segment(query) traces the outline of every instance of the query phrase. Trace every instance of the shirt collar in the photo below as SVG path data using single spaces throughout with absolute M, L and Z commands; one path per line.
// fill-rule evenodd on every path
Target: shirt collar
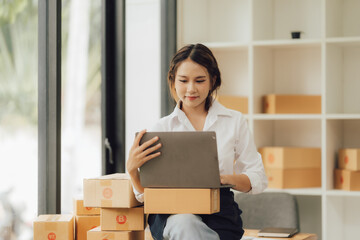
M 208 113 L 208 117 L 225 116 L 227 116 L 231 117 L 232 116 L 230 110 L 226 108 L 222 105 L 216 100 L 214 100 L 210 108 Z M 178 102 L 174 109 L 174 110 L 170 115 L 171 118 L 175 118 L 176 117 L 180 120 L 184 120 L 186 117 L 185 113 L 179 108 L 179 102 Z

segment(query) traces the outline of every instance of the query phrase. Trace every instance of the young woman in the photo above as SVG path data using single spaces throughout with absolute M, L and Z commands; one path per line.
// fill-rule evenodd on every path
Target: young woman
M 216 101 L 214 97 L 221 84 L 221 77 L 217 62 L 211 51 L 205 46 L 201 44 L 183 46 L 173 57 L 168 74 L 168 84 L 173 97 L 178 102 L 173 113 L 159 120 L 152 131 L 215 131 L 217 136 L 220 176 L 222 184 L 232 184 L 237 191 L 256 194 L 261 192 L 268 186 L 260 154 L 257 151 L 245 119 L 242 113 L 228 109 Z M 150 215 L 148 221 L 152 235 L 156 240 L 165 239 L 204 239 L 208 240 L 215 239 L 236 240 L 241 239 L 243 234 L 242 221 L 240 217 L 241 211 L 234 200 L 233 194 L 229 188 L 223 188 L 220 194 L 220 212 L 209 215 L 179 214 L 174 215 L 160 214 Z M 145 129 L 138 134 L 130 151 L 127 163 L 127 168 L 133 183 L 135 195 L 139 201 L 143 203 L 143 194 L 144 190 L 140 182 L 138 169 L 146 162 L 160 155 L 160 152 L 152 153 L 161 147 L 160 143 L 148 149 L 147 148 L 158 141 L 156 137 L 139 146 L 139 142 L 146 131 Z

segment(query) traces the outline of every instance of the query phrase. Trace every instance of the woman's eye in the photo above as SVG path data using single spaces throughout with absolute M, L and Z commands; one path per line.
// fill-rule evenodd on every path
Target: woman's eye
M 200 83 L 205 82 L 205 80 L 198 80 L 195 82 Z
M 178 80 L 183 83 L 187 82 L 187 80 Z

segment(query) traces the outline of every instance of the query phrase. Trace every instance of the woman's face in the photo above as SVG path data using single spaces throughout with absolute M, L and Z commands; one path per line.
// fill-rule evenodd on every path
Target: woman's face
M 211 88 L 211 83 L 209 74 L 206 68 L 188 58 L 179 64 L 175 77 L 175 88 L 178 98 L 182 101 L 184 109 L 188 108 L 197 109 L 205 109 L 205 101 L 208 95 Z

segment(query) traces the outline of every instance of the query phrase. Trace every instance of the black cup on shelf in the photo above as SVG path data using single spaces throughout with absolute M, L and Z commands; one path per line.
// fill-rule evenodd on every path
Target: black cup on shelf
M 292 39 L 300 39 L 301 35 L 301 31 L 292 31 L 291 34 Z

